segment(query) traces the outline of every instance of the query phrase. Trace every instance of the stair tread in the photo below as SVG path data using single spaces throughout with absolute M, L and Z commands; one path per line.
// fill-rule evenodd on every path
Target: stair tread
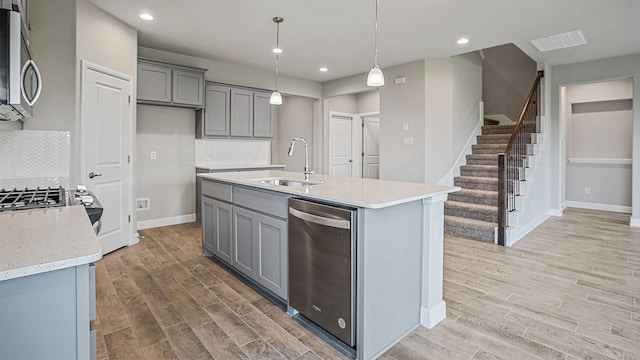
M 479 220 L 463 218 L 449 215 L 444 216 L 445 223 L 463 225 L 485 229 L 493 229 L 497 228 L 498 224 L 494 222 L 488 222 Z
M 497 206 L 486 205 L 473 203 L 456 201 L 448 200 L 445 204 L 445 206 L 447 206 L 455 208 L 466 208 L 470 210 L 477 211 L 486 211 L 497 212 L 498 208 Z
M 459 191 L 455 194 L 470 196 L 481 197 L 497 197 L 498 195 L 498 191 L 481 190 L 475 189 L 466 189 L 464 188 Z
M 480 165 L 472 164 L 468 164 L 466 165 L 462 165 L 461 168 L 463 167 L 467 168 L 480 169 L 491 170 L 496 169 L 499 167 L 496 165 Z
M 456 177 L 456 178 L 463 181 L 482 182 L 498 182 L 498 179 L 496 178 L 483 177 L 463 176 L 460 176 Z

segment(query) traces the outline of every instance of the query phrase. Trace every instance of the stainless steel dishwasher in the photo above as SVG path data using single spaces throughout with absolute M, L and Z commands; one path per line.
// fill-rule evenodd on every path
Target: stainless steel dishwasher
M 356 213 L 355 209 L 340 208 L 299 199 L 289 199 L 289 305 L 301 313 L 307 318 L 351 347 L 355 346 L 355 225 Z

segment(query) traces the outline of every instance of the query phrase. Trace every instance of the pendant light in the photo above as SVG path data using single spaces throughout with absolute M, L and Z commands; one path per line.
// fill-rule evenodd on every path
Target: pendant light
M 378 60 L 378 16 L 379 0 L 376 0 L 375 25 L 375 48 L 374 65 L 368 74 L 367 81 L 367 85 L 375 87 L 383 86 L 385 82 L 384 81 L 384 75 L 382 71 L 378 65 L 377 58 Z
M 279 55 L 282 51 L 279 45 L 279 25 L 285 20 L 281 17 L 274 17 L 273 20 L 276 24 L 277 28 L 276 41 L 276 48 L 272 49 L 275 54 L 275 88 L 271 95 L 269 100 L 270 104 L 275 105 L 282 105 L 282 97 L 278 89 L 278 83 L 279 61 Z

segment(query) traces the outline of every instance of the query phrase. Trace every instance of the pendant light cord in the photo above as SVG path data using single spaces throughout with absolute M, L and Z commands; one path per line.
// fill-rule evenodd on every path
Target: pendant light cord
M 275 57 L 275 62 L 276 66 L 275 71 L 275 89 L 277 92 L 278 87 L 278 83 L 279 65 L 279 53 L 276 52 Z M 277 49 L 280 49 L 279 44 L 279 28 L 280 22 L 276 22 L 277 26 L 276 46 Z
M 377 58 L 378 60 L 378 14 L 379 0 L 376 0 L 375 17 L 375 46 L 374 65 L 376 67 L 378 67 Z

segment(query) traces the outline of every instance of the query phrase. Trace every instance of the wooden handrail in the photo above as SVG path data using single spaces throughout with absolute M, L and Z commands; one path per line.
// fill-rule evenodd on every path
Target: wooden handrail
M 510 154 L 511 148 L 514 141 L 518 133 L 519 128 L 520 128 L 525 117 L 526 112 L 531 101 L 539 85 L 541 79 L 544 75 L 544 71 L 538 71 L 538 74 L 525 101 L 523 108 L 510 138 L 509 142 L 508 142 L 504 152 L 506 154 Z

